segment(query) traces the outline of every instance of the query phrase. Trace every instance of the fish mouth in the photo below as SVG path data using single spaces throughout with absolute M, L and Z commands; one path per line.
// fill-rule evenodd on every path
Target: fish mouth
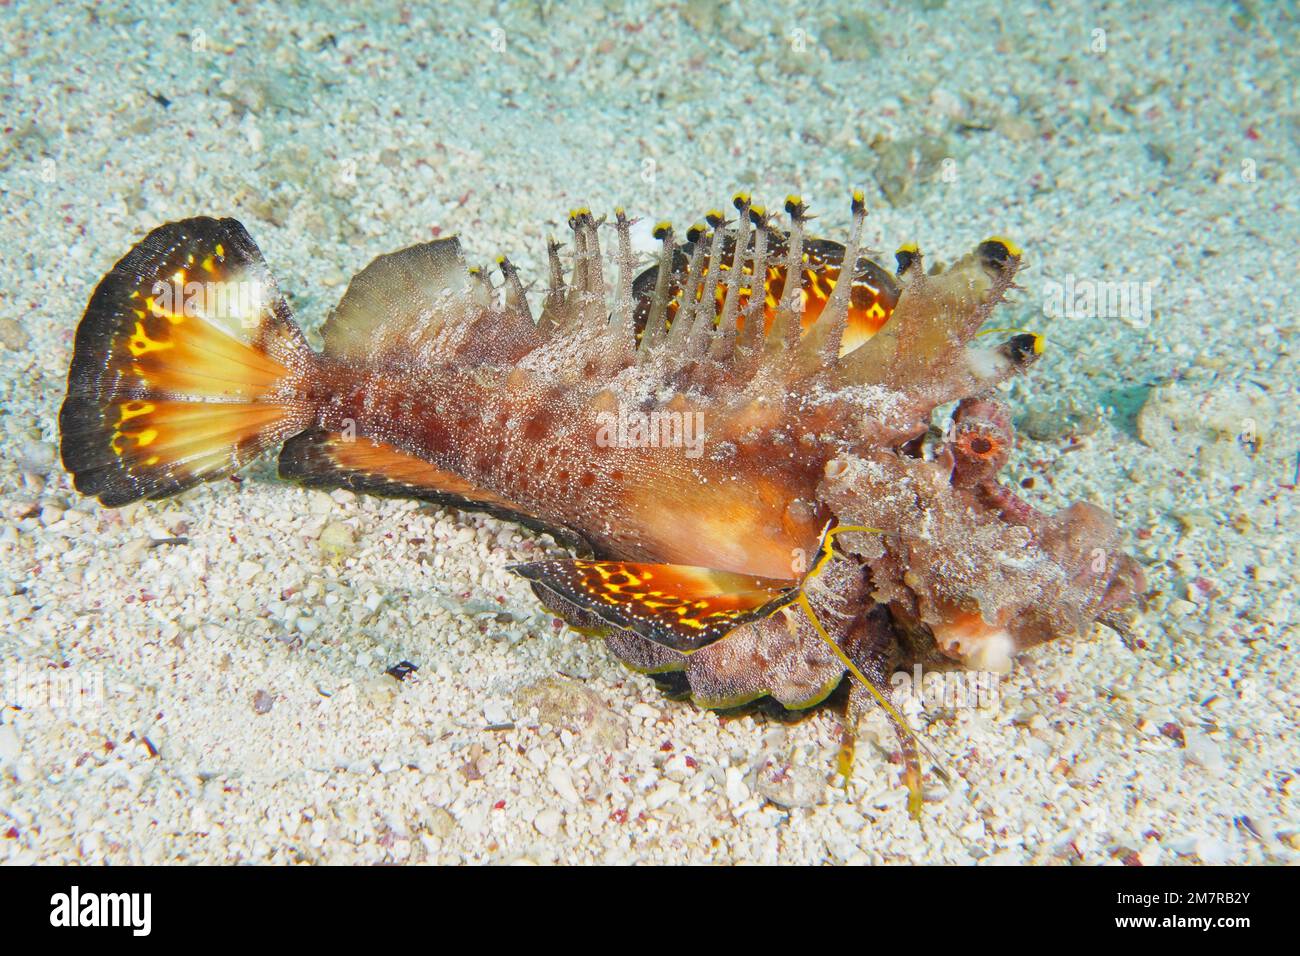
M 1013 657 L 1017 649 L 1015 639 L 1005 627 L 987 624 L 976 616 L 973 620 L 965 619 L 932 625 L 931 630 L 938 647 L 945 655 L 959 661 L 968 669 L 1003 674 L 1010 673 Z

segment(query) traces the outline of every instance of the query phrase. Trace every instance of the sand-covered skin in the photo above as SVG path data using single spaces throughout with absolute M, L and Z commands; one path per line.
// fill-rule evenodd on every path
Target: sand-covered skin
M 876 16 L 788 3 L 748 17 L 694 2 L 579 15 L 567 4 L 501 4 L 493 20 L 459 6 L 348 13 L 225 4 L 104 9 L 33 3 L 0 7 L 0 209 L 0 681 L 0 862 L 190 862 L 1294 862 L 1300 854 L 1295 633 L 1297 490 L 1295 251 L 1298 242 L 1293 18 L 1271 4 L 1179 4 L 1135 14 L 1124 4 L 895 3 Z M 1014 237 L 1027 251 L 1022 291 L 1001 318 L 1046 334 L 1048 354 L 1007 393 L 1022 432 L 1008 472 L 1044 507 L 1089 499 L 1113 511 L 1145 567 L 1151 593 L 1130 647 L 1106 629 L 1022 656 L 990 708 L 911 712 L 949 764 L 951 787 L 930 776 L 923 825 L 909 821 L 891 732 L 878 714 L 864 722 L 856 772 L 846 792 L 830 785 L 839 717 L 824 708 L 797 723 L 718 715 L 670 700 L 595 643 L 558 628 L 505 567 L 554 545 L 499 520 L 282 485 L 266 460 L 233 481 L 113 512 L 78 497 L 57 465 L 55 423 L 77 320 L 96 280 L 154 224 L 198 214 L 236 215 L 258 242 L 305 326 L 318 328 L 351 274 L 382 252 L 455 231 L 478 263 L 507 252 L 526 277 L 543 278 L 544 243 L 575 204 L 686 223 L 743 187 L 772 202 L 800 191 L 831 235 L 845 234 L 850 186 L 867 188 L 870 240 L 884 251 L 913 238 L 934 258 L 949 258 L 993 232 Z M 1058 314 L 1049 283 L 1150 282 L 1152 315 Z M 401 684 L 384 671 L 404 659 L 420 669 Z

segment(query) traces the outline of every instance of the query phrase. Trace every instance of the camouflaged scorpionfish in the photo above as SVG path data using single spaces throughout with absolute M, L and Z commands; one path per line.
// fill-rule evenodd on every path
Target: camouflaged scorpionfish
M 587 552 L 588 559 L 545 561 L 519 567 L 547 606 L 577 627 L 601 630 L 615 655 L 638 671 L 680 673 L 698 705 L 723 709 L 768 695 L 789 708 L 809 708 L 854 672 L 848 734 L 862 705 L 873 697 L 886 705 L 889 675 L 920 660 L 1004 671 L 1017 651 L 1055 637 L 1083 632 L 1130 601 L 1142 580 L 1109 515 L 1086 503 L 1046 516 L 996 480 L 1014 442 L 1008 410 L 992 397 L 995 385 L 1033 364 L 1043 340 L 1025 333 L 985 347 L 975 338 L 1021 266 L 1020 252 L 1010 240 L 989 239 L 942 271 L 927 272 L 914 245 L 900 249 L 896 276 L 860 255 L 865 210 L 858 193 L 848 246 L 808 237 L 806 207 L 791 196 L 786 230 L 742 194 L 732 223 L 715 210 L 680 243 L 666 224 L 654 230 L 664 246 L 660 264 L 639 275 L 627 217 L 616 215 L 612 289 L 598 235 L 604 222 L 578 209 L 567 281 L 558 245 L 551 244 L 549 290 L 536 320 L 514 267 L 500 259 L 501 286 L 466 265 L 457 239 L 442 239 L 379 257 L 355 277 L 323 329 L 323 353 L 306 343 L 255 244 L 238 221 L 197 218 L 159 226 L 101 280 L 80 323 L 60 422 L 63 460 L 78 490 L 110 506 L 163 497 L 228 474 L 278 444 L 280 476 L 312 485 L 418 498 L 511 517 Z M 933 438 L 932 411 L 958 401 L 944 438 Z M 918 798 L 915 752 L 901 729 L 913 798 Z M 839 525 L 873 529 L 836 536 L 823 533 Z

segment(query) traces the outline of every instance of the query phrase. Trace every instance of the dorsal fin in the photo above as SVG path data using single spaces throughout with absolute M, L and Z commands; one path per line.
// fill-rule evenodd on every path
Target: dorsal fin
M 448 317 L 449 308 L 463 313 L 469 284 L 467 266 L 457 238 L 453 237 L 413 246 L 378 257 L 352 279 L 340 303 L 323 326 L 326 353 L 336 357 L 369 358 L 383 352 L 410 348 L 415 342 L 437 332 Z

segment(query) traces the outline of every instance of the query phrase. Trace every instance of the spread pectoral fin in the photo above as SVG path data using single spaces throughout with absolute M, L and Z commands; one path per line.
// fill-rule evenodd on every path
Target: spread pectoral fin
M 718 640 L 737 627 L 772 613 L 797 597 L 797 581 L 754 576 L 694 566 L 566 559 L 534 562 L 515 566 L 510 569 L 533 583 L 534 589 L 550 608 L 578 608 L 616 628 L 631 631 L 661 645 L 689 654 Z M 559 599 L 550 604 L 548 596 Z

